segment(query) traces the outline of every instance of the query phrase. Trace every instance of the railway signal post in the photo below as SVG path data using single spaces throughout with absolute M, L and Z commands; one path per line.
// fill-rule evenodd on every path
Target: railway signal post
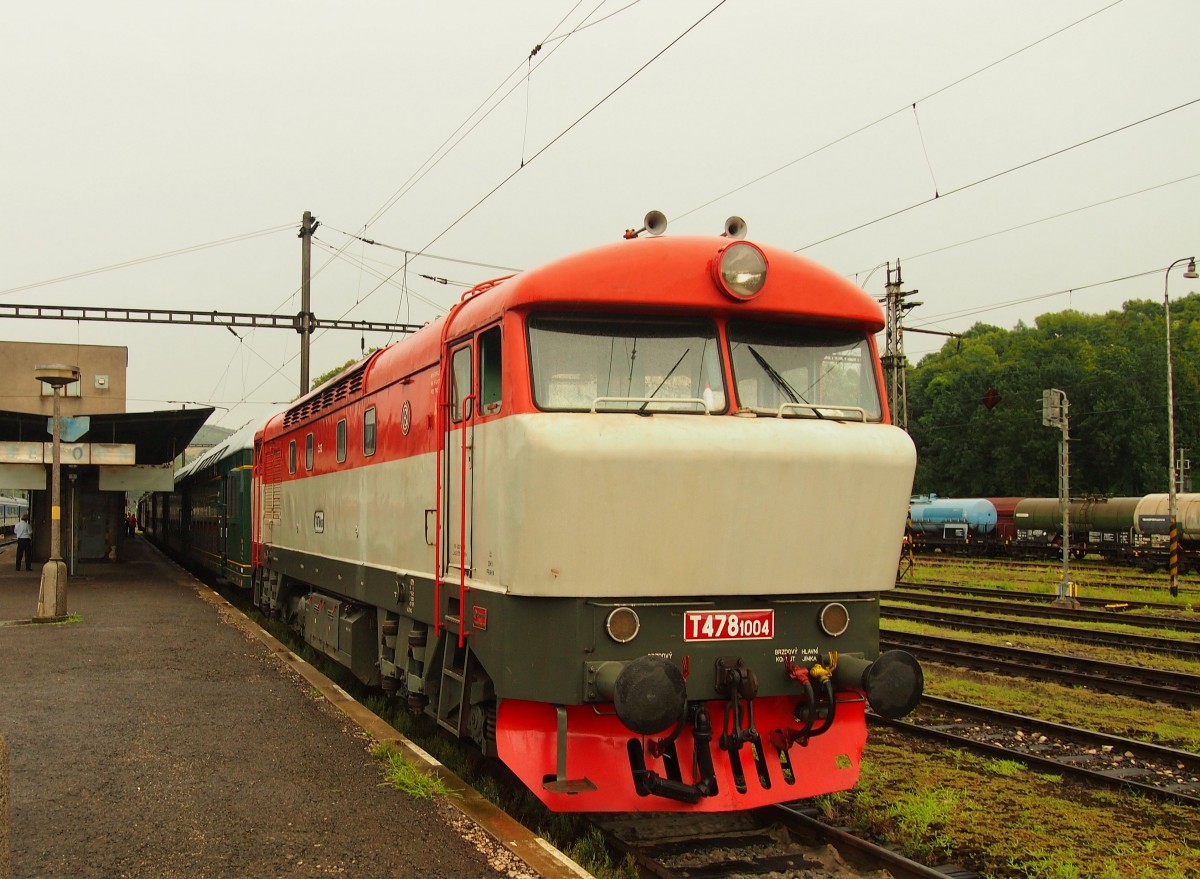
M 1169 570 L 1169 589 L 1172 596 L 1178 596 L 1179 540 L 1177 518 L 1177 484 L 1175 454 L 1174 406 L 1173 393 L 1173 372 L 1171 346 L 1171 321 L 1168 288 L 1170 271 L 1177 265 L 1188 262 L 1182 277 L 1193 279 L 1200 277 L 1196 269 L 1195 257 L 1179 258 L 1169 266 L 1164 275 L 1164 309 L 1166 324 L 1167 382 L 1169 467 L 1169 536 L 1170 545 Z
M 1059 444 L 1059 497 L 1063 520 L 1062 536 L 1063 572 L 1056 599 L 1051 603 L 1057 607 L 1079 608 L 1075 586 L 1071 581 L 1069 572 L 1070 536 L 1069 447 L 1069 420 L 1068 413 L 1069 403 L 1066 393 L 1057 389 L 1047 389 L 1042 394 L 1043 426 L 1062 428 L 1062 437 Z

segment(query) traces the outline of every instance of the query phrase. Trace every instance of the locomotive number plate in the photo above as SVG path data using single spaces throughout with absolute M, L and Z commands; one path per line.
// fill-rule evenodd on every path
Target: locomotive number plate
M 760 640 L 771 639 L 774 634 L 774 610 L 696 611 L 686 611 L 685 616 L 685 641 L 735 640 Z

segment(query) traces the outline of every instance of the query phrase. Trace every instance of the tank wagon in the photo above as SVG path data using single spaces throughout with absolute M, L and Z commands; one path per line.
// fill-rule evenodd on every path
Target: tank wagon
M 911 497 L 909 512 L 909 525 L 914 549 L 918 551 L 948 551 L 972 554 L 983 554 L 989 551 L 998 520 L 996 507 L 990 500 L 983 498 L 962 499 L 940 498 L 934 494 Z
M 980 499 L 937 498 L 934 504 L 921 497 L 914 497 L 910 509 L 910 540 L 914 550 L 969 553 L 1025 558 L 1056 558 L 1062 554 L 1062 511 L 1058 498 L 1011 497 Z M 1137 565 L 1147 570 L 1166 568 L 1169 556 L 1169 496 L 1164 493 L 1140 497 L 1082 498 L 1069 501 L 1070 551 L 1077 559 L 1096 554 L 1109 563 Z M 1182 493 L 1177 495 L 1177 520 L 1180 532 L 1181 570 L 1200 568 L 1200 494 Z M 996 526 L 989 532 L 971 525 L 972 510 L 987 510 L 979 501 L 989 502 L 996 512 Z
M 723 811 L 751 808 L 854 786 L 866 737 L 865 708 L 896 717 L 915 707 L 923 686 L 920 667 L 905 653 L 878 654 L 879 593 L 892 586 L 916 460 L 912 442 L 888 420 L 874 335 L 884 324 L 879 306 L 855 285 L 795 254 L 730 237 L 636 237 L 475 287 L 433 324 L 358 363 L 263 424 L 253 441 L 251 579 L 255 604 L 286 621 L 313 646 L 502 761 L 550 808 L 562 811 Z M 832 532 L 826 522 L 854 518 L 859 528 Z
M 1146 569 L 1165 568 L 1169 565 L 1169 534 L 1169 496 L 1165 492 L 1138 498 L 1133 515 L 1135 554 L 1140 564 Z M 1176 498 L 1176 517 L 1179 533 L 1181 572 L 1195 571 L 1200 564 L 1200 493 L 1177 493 Z

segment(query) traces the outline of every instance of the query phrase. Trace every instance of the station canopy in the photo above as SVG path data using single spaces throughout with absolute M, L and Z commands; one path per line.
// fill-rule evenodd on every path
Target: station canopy
M 79 441 L 91 443 L 128 444 L 136 448 L 136 465 L 161 465 L 169 463 L 185 450 L 201 427 L 215 410 L 209 406 L 196 408 L 150 412 L 98 414 L 88 416 L 91 425 Z M 0 443 L 33 442 L 51 442 L 51 436 L 48 427 L 51 416 L 22 412 L 0 411 Z

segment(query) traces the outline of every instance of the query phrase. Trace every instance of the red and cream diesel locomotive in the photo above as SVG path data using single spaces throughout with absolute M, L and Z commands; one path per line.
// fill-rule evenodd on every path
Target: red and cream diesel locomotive
M 475 287 L 436 322 L 351 367 L 268 422 L 254 437 L 252 562 L 255 604 L 287 620 L 312 645 L 502 761 L 551 809 L 563 811 L 723 811 L 751 808 L 854 786 L 866 737 L 865 708 L 896 717 L 914 708 L 922 689 L 921 668 L 905 653 L 878 654 L 879 592 L 891 587 L 916 465 L 912 442 L 888 420 L 874 335 L 884 324 L 879 306 L 857 286 L 799 256 L 739 239 L 739 220 L 721 237 L 638 236 Z M 658 233 L 666 222 L 652 213 L 646 226 Z

